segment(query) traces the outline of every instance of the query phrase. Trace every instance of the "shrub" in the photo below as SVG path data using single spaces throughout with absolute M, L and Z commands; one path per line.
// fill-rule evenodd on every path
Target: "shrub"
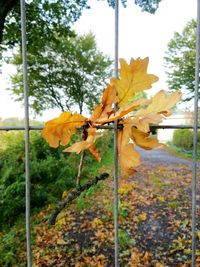
M 31 190 L 31 208 L 37 208 L 45 205 L 60 198 L 64 189 L 68 189 L 74 186 L 77 168 L 78 159 L 78 155 L 72 154 L 62 153 L 62 148 L 54 149 L 48 146 L 39 133 L 33 132 L 35 133 L 31 133 L 30 150 L 30 168 Z M 17 137 L 13 132 L 13 139 L 7 144 L 5 149 L 0 150 L 0 225 L 5 222 L 9 224 L 13 224 L 16 218 L 25 211 L 25 160 L 23 135 L 21 132 L 21 139 L 17 132 Z
M 173 144 L 178 147 L 183 148 L 187 150 L 191 150 L 193 146 L 193 134 L 192 130 L 186 129 L 178 129 L 174 131 L 173 138 Z
M 80 156 L 74 153 L 62 153 L 63 148 L 61 147 L 55 149 L 50 147 L 41 136 L 40 132 L 31 132 L 30 145 L 30 168 L 31 190 L 31 209 L 39 208 L 43 206 L 56 201 L 61 198 L 63 191 L 75 187 L 77 172 Z M 19 216 L 25 212 L 25 162 L 24 141 L 24 137 L 23 133 L 13 132 L 12 135 L 10 133 L 1 140 L 5 143 L 0 150 L 0 232 L 3 227 L 2 225 L 6 222 L 7 226 L 12 225 Z M 97 169 L 96 160 L 88 154 L 84 163 L 83 174 L 91 174 L 86 178 L 94 177 L 97 173 Z M 112 133 L 101 133 L 107 136 L 104 138 L 100 138 L 97 143 L 97 148 L 103 147 L 106 152 L 110 146 L 112 147 Z M 103 150 L 99 152 L 103 155 Z M 77 139 L 76 135 L 73 139 Z

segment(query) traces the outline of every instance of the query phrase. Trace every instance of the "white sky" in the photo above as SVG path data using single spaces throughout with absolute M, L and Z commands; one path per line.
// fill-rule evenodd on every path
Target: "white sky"
M 160 6 L 155 15 L 152 15 L 145 12 L 141 12 L 140 8 L 134 5 L 132 0 L 128 0 L 127 9 L 120 6 L 119 23 L 119 56 L 128 60 L 132 57 L 136 58 L 139 57 L 143 58 L 147 56 L 150 58 L 149 68 L 149 72 L 156 75 L 161 79 L 154 86 L 153 92 L 163 89 L 167 90 L 165 70 L 163 66 L 163 61 L 164 53 L 167 49 L 167 44 L 172 37 L 175 31 L 182 31 L 187 22 L 192 18 L 196 18 L 196 0 L 162 0 Z M 78 33 L 82 34 L 91 31 L 96 35 L 96 39 L 99 49 L 113 58 L 114 54 L 114 10 L 108 7 L 106 1 L 88 0 L 89 3 L 92 9 L 84 11 L 82 16 L 74 26 Z M 9 75 L 7 74 L 14 70 L 8 66 L 4 66 L 2 74 L 0 74 L 0 88 L 1 92 L 0 97 L 0 118 L 14 117 L 18 117 L 22 118 L 24 114 L 23 107 L 21 104 L 14 101 L 5 88 L 9 86 Z M 44 120 L 52 119 L 54 117 L 58 116 L 60 112 L 56 110 L 51 110 L 44 113 L 42 117 L 36 116 L 37 119 Z

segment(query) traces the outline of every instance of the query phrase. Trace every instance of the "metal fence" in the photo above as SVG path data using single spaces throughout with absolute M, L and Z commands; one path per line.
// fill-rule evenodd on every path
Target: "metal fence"
M 27 57 L 26 24 L 26 11 L 25 0 L 20 0 L 21 20 L 22 49 L 23 67 L 24 100 L 24 106 L 25 122 L 24 126 L 16 127 L 17 126 L 0 127 L 0 130 L 8 131 L 13 130 L 25 130 L 25 166 L 26 188 L 26 237 L 27 259 L 27 267 L 32 267 L 31 237 L 30 216 L 30 167 L 29 148 L 30 140 L 29 134 L 30 130 L 42 130 L 43 126 L 29 126 L 29 107 L 28 84 Z M 183 125 L 177 126 L 165 125 L 151 126 L 151 129 L 194 129 L 193 148 L 193 154 L 192 177 L 192 216 L 192 267 L 195 267 L 196 263 L 196 195 L 197 173 L 197 143 L 198 121 L 198 102 L 199 80 L 199 71 L 200 49 L 200 0 L 197 0 L 197 21 L 196 44 L 196 55 L 195 78 L 194 108 L 194 121 L 193 125 Z M 118 125 L 116 120 L 114 127 L 104 126 L 104 129 L 114 129 L 114 227 L 115 239 L 114 237 L 115 245 L 115 267 L 118 267 L 118 219 L 118 158 L 117 135 L 117 131 Z M 115 0 L 115 38 L 114 43 L 115 57 L 114 72 L 116 77 L 118 77 L 118 57 L 119 15 L 119 1 Z

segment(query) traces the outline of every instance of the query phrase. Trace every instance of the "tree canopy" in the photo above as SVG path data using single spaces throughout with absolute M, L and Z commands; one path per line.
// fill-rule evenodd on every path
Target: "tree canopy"
M 73 33 L 70 28 L 75 21 L 81 16 L 83 9 L 87 8 L 87 0 L 69 0 L 71 1 L 59 0 L 52 1 L 46 0 L 33 0 L 26 3 L 26 19 L 27 35 L 28 47 L 29 51 L 32 50 L 37 50 L 42 47 L 43 40 L 50 40 L 55 39 L 55 32 L 58 36 L 61 35 L 72 35 Z M 16 45 L 20 45 L 21 41 L 21 29 L 20 8 L 19 1 L 8 14 L 5 21 L 3 39 L 2 45 L 5 49 L 12 48 Z
M 44 110 L 56 107 L 63 111 L 78 107 L 78 110 L 81 114 L 85 106 L 90 109 L 99 101 L 99 93 L 104 89 L 105 81 L 110 75 L 110 67 L 111 62 L 108 57 L 104 56 L 97 48 L 94 35 L 90 33 L 82 36 L 62 37 L 56 37 L 56 39 L 49 40 L 43 43 L 42 50 L 36 52 L 32 50 L 28 52 L 29 82 L 29 88 L 30 102 L 31 106 L 36 113 L 42 113 Z M 21 67 L 22 61 L 20 50 L 14 56 L 11 63 L 17 66 L 17 73 L 12 76 L 12 86 L 10 89 L 12 93 L 16 96 L 18 101 L 23 101 L 23 80 Z
M 163 0 L 134 0 L 134 3 L 140 7 L 142 11 L 144 11 L 154 14 L 158 8 L 159 7 L 159 3 Z M 113 7 L 115 7 L 115 0 L 107 0 L 108 4 Z M 122 5 L 126 8 L 127 0 L 121 0 Z
M 196 45 L 196 20 L 191 20 L 186 26 L 181 33 L 175 32 L 173 37 L 168 44 L 168 49 L 164 58 L 165 65 L 167 69 L 167 76 L 168 74 L 167 82 L 170 90 L 178 90 L 182 89 L 184 91 L 185 95 L 183 100 L 188 101 L 192 99 L 195 85 L 195 57 L 196 53 L 195 49 Z
M 75 19 L 76 19 L 80 16 L 83 9 L 87 7 L 87 0 L 64 1 L 62 0 L 51 1 L 45 0 L 40 1 L 36 0 L 32 0 L 27 3 L 27 17 L 29 17 L 31 13 L 35 15 L 36 8 L 35 10 L 36 5 L 39 8 L 44 7 L 44 11 L 45 13 L 43 18 L 41 15 L 41 20 L 55 17 L 54 16 L 54 11 L 59 12 L 62 16 L 60 18 L 63 24 L 66 23 L 66 18 L 69 19 L 69 15 Z M 20 24 L 19 0 L 0 0 L 0 43 L 4 39 L 4 43 L 7 42 L 13 42 L 14 38 L 10 41 L 8 37 L 12 37 L 12 33 L 16 31 L 17 26 L 20 31 L 19 22 Z M 150 13 L 155 13 L 159 6 L 159 3 L 163 0 L 134 0 L 135 4 L 141 7 L 142 11 L 146 11 Z M 108 4 L 114 8 L 115 0 L 107 0 Z M 38 24 L 35 23 L 35 17 L 32 16 L 33 20 L 34 28 L 36 25 L 40 28 L 40 23 Z M 128 0 L 121 0 L 122 5 L 125 7 Z M 46 12 L 50 9 L 48 7 L 53 8 L 51 13 Z M 4 38 L 3 37 L 3 29 L 4 31 Z M 11 19 L 11 25 L 9 24 Z M 54 20 L 54 25 L 56 22 Z

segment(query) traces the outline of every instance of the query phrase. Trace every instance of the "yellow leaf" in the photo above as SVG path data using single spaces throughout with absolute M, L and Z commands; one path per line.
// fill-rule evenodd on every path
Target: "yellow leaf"
M 128 106 L 121 107 L 116 113 L 113 110 L 110 114 L 106 114 L 106 116 L 102 116 L 98 119 L 95 120 L 95 124 L 101 124 L 111 122 L 119 119 L 123 117 L 129 113 L 137 108 L 145 102 L 143 100 L 139 100 L 137 101 L 133 104 Z
M 179 92 L 172 93 L 171 95 L 166 94 L 163 90 L 159 92 L 151 99 L 152 100 L 147 102 L 149 105 L 145 108 L 139 110 L 132 116 L 126 119 L 126 123 L 137 127 L 137 129 L 141 131 L 146 133 L 150 131 L 149 124 L 156 124 L 161 123 L 165 116 L 169 116 L 171 113 L 170 114 L 170 110 L 180 99 L 181 93 Z
M 99 218 L 95 218 L 92 223 L 93 228 L 94 227 L 102 225 L 103 223 Z
M 103 107 L 110 105 L 114 104 L 112 103 L 117 103 L 119 100 L 117 96 L 115 87 L 111 86 L 113 85 L 108 84 L 103 94 L 102 99 L 102 103 Z
M 200 240 L 200 232 L 199 229 L 196 233 L 198 240 Z
M 143 212 L 136 217 L 134 219 L 135 222 L 141 222 L 146 221 L 147 217 L 147 214 L 144 212 Z
M 140 164 L 139 157 L 140 159 L 140 155 L 136 150 L 135 152 L 133 144 L 129 143 L 131 132 L 131 127 L 125 127 L 122 129 L 118 130 L 118 150 L 120 163 L 123 177 L 127 178 L 128 176 L 133 174 L 135 171 L 134 167 L 139 166 Z
M 163 196 L 159 196 L 158 199 L 160 202 L 165 202 L 165 198 Z
M 58 239 L 57 242 L 58 245 L 66 245 L 66 242 L 62 239 Z
M 156 263 L 155 267 L 166 267 L 164 265 L 160 263 Z
M 131 139 L 140 147 L 147 150 L 162 148 L 164 145 L 158 142 L 157 138 L 152 137 L 151 138 L 149 133 L 145 133 L 140 131 L 137 129 L 133 127 L 132 128 Z
M 59 143 L 64 146 L 68 144 L 70 140 L 72 135 L 76 133 L 76 128 L 81 126 L 85 124 L 87 120 L 88 119 L 79 114 L 75 113 L 73 114 L 69 112 L 62 112 L 60 116 L 45 123 L 45 127 L 42 131 L 43 138 L 44 137 L 51 147 L 58 147 Z
M 101 161 L 101 157 L 97 151 L 97 149 L 92 145 L 93 146 L 89 147 L 89 150 L 92 155 L 96 158 L 96 160 L 100 162 Z
M 136 112 L 135 116 L 143 117 L 148 115 L 161 114 L 165 116 L 169 116 L 171 113 L 170 114 L 170 109 L 180 100 L 181 94 L 182 93 L 178 92 L 177 91 L 169 95 L 163 90 L 160 90 L 151 100 L 151 102 L 146 109 L 141 109 Z
M 102 117 L 108 117 L 113 111 L 112 103 L 113 104 L 118 102 L 118 98 L 116 94 L 116 90 L 113 86 L 109 85 L 107 85 L 106 89 L 105 89 L 102 97 L 102 101 L 101 105 L 96 106 L 96 107 L 93 112 L 91 117 L 90 118 L 91 122 L 92 120 L 93 122 Z
M 118 106 L 121 107 L 126 105 L 130 103 L 130 102 L 134 97 L 137 92 L 143 91 L 152 87 L 152 83 L 156 82 L 158 79 L 158 77 L 152 74 L 147 74 L 147 70 L 149 59 L 147 58 L 142 59 L 138 58 L 139 59 L 131 59 L 130 64 L 126 64 L 128 63 L 123 59 L 120 59 L 120 63 L 121 67 L 119 71 L 120 71 L 120 79 L 114 78 L 111 79 L 111 85 L 115 85 L 118 95 L 119 99 Z
M 74 144 L 70 147 L 64 150 L 63 152 L 76 152 L 77 154 L 84 150 L 86 150 L 90 148 L 95 142 L 98 138 L 102 136 L 103 135 L 97 135 L 96 133 L 96 129 L 92 128 L 89 128 L 88 131 L 88 136 L 86 140 L 84 141 L 78 142 Z
M 138 117 L 140 116 L 134 117 L 132 116 L 126 119 L 126 123 L 128 123 L 132 125 L 132 126 L 136 126 L 138 130 L 139 130 L 146 133 L 150 131 L 149 123 L 150 124 L 157 124 L 161 122 L 162 122 L 163 118 L 160 114 L 150 114 L 143 117 Z

